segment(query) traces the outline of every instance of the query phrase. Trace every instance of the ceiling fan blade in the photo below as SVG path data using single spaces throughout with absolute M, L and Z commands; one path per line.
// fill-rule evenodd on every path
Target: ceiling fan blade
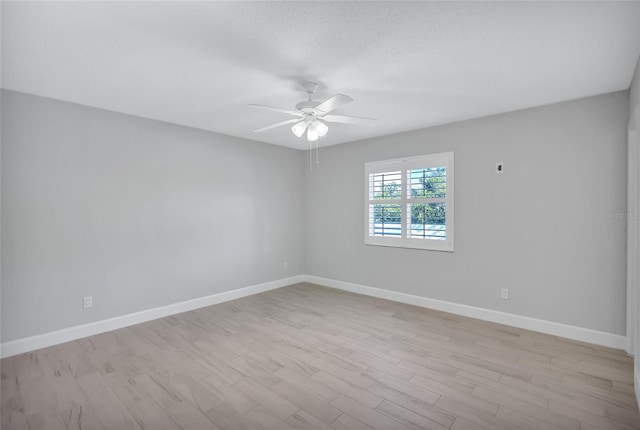
M 342 123 L 356 125 L 364 125 L 369 126 L 377 124 L 377 119 L 357 117 L 350 116 L 336 115 L 325 115 L 320 118 L 329 122 Z
M 268 126 L 258 129 L 254 130 L 254 132 L 261 132 L 292 123 L 301 121 L 297 117 L 296 119 L 292 119 L 284 121 Z
M 249 104 L 250 107 L 268 110 L 276 111 L 296 116 L 301 116 L 305 115 L 302 112 L 283 109 L 264 105 L 254 104 Z
M 323 112 L 327 113 L 345 104 L 354 101 L 351 97 L 341 94 L 337 94 L 316 106 L 315 109 Z

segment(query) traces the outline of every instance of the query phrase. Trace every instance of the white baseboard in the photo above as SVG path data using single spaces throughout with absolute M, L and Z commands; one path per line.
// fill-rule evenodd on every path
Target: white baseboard
M 512 326 L 543 333 L 595 344 L 620 349 L 626 349 L 628 340 L 625 336 L 547 321 L 498 311 L 434 299 L 372 287 L 309 275 L 304 275 L 305 282 L 307 282 L 351 292 L 446 312 L 478 319 Z
M 0 345 L 0 357 L 3 358 L 70 341 L 129 326 L 176 314 L 240 298 L 290 285 L 304 281 L 304 274 L 272 281 L 177 303 L 125 315 L 59 330 L 43 334 L 6 342 Z
M 351 292 L 451 313 L 572 339 L 619 349 L 624 349 L 627 345 L 627 338 L 624 336 L 512 314 L 419 296 L 309 275 L 299 275 L 281 279 L 156 308 L 42 334 L 10 341 L 0 344 L 0 358 L 7 357 L 113 330 L 188 311 L 248 296 L 301 282 L 307 282 Z M 640 385 L 640 375 L 635 374 L 636 393 Z

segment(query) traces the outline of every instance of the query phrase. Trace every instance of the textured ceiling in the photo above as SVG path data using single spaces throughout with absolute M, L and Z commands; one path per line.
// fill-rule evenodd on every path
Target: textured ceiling
M 152 2 L 2 2 L 2 87 L 19 91 L 276 144 L 305 149 L 307 141 L 294 137 L 287 126 L 258 134 L 251 130 L 290 118 L 285 114 L 248 108 L 252 102 L 290 109 L 306 97 L 299 83 L 310 79 L 321 83 L 317 99 L 321 100 L 340 92 L 355 99 L 334 113 L 379 118 L 379 123 L 372 128 L 333 123 L 322 145 L 336 144 L 492 114 L 627 89 L 640 51 L 640 2 Z

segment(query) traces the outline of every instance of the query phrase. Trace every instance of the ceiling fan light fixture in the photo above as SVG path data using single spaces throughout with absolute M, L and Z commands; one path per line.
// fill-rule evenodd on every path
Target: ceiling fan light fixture
M 320 120 L 316 120 L 314 124 L 317 131 L 318 136 L 321 138 L 325 136 L 328 132 L 329 129 L 328 126 L 321 121 Z
M 304 134 L 308 126 L 308 124 L 306 121 L 302 120 L 302 121 L 298 122 L 291 127 L 291 129 L 293 133 L 296 137 L 302 137 Z
M 319 136 L 318 132 L 316 128 L 315 122 L 310 124 L 307 130 L 307 140 L 312 142 L 318 140 Z

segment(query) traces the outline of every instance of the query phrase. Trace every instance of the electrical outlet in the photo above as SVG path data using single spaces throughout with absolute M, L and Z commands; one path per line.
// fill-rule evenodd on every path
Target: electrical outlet
M 502 288 L 501 291 L 501 299 L 508 300 L 509 298 L 509 290 L 506 288 Z
M 83 308 L 85 309 L 94 307 L 93 306 L 93 301 L 92 296 L 87 296 L 83 298 Z
M 504 163 L 500 162 L 498 163 L 496 163 L 496 173 L 503 173 L 504 171 Z
M 287 270 L 288 266 L 288 263 L 285 261 L 283 264 L 283 270 Z

